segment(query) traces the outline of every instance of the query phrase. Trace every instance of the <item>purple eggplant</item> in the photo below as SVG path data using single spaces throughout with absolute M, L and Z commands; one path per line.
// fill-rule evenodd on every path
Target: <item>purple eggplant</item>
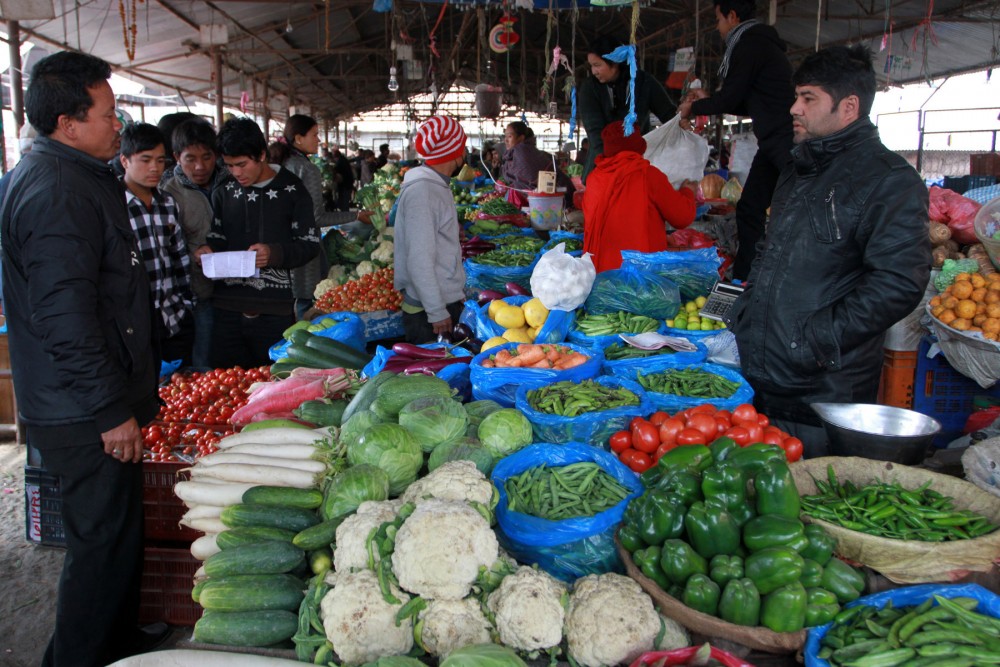
M 388 359 L 383 369 L 384 371 L 388 371 L 396 373 L 401 373 L 413 365 L 428 360 L 421 360 L 395 355 Z
M 444 348 L 435 348 L 429 349 L 408 343 L 403 342 L 392 345 L 392 350 L 399 356 L 415 360 L 429 359 L 442 359 L 448 356 L 448 351 Z
M 502 299 L 506 296 L 494 290 L 481 290 L 477 298 L 477 303 L 481 306 L 492 301 L 499 299 Z
M 451 337 L 452 342 L 458 344 L 475 337 L 474 333 L 468 325 L 462 323 L 458 323 L 452 328 Z
M 531 292 L 517 284 L 512 282 L 505 283 L 505 288 L 510 296 L 531 296 Z
M 413 363 L 403 371 L 404 374 L 423 373 L 427 373 L 434 374 L 449 365 L 462 363 L 467 364 L 471 362 L 471 357 L 450 357 L 443 359 L 437 359 L 420 361 Z

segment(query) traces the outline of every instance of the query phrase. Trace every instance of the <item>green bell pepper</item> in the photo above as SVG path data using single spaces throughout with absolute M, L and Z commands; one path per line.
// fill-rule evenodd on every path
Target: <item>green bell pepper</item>
M 824 567 L 817 562 L 810 559 L 804 559 L 803 571 L 800 580 L 804 587 L 809 588 L 819 587 L 821 584 L 823 571 Z
M 702 473 L 701 489 L 706 500 L 715 500 L 723 504 L 740 526 L 744 525 L 751 517 L 753 513 L 746 500 L 746 479 L 742 470 L 735 465 L 723 463 L 718 463 Z
M 729 581 L 724 588 L 719 605 L 719 614 L 722 619 L 730 623 L 747 626 L 758 626 L 761 603 L 760 594 L 751 580 L 744 578 Z
M 750 551 L 758 551 L 764 548 L 779 546 L 790 546 L 797 549 L 798 546 L 807 546 L 808 542 L 804 534 L 804 524 L 796 518 L 789 518 L 781 515 L 767 514 L 757 516 L 746 523 L 743 527 L 743 542 Z
M 660 565 L 663 572 L 671 582 L 683 586 L 692 574 L 708 574 L 708 564 L 704 557 L 700 555 L 687 543 L 678 539 L 668 539 L 661 547 Z
M 680 498 L 686 506 L 696 501 L 703 499 L 700 482 L 697 476 L 686 470 L 675 470 L 662 476 L 660 480 L 653 488 L 672 494 Z
M 837 558 L 832 558 L 824 567 L 820 586 L 836 595 L 839 602 L 844 603 L 857 599 L 864 590 L 865 582 L 862 573 Z
M 744 562 L 744 568 L 746 577 L 752 580 L 761 594 L 766 596 L 781 587 L 798 581 L 802 574 L 804 562 L 800 555 L 790 547 L 769 547 L 756 552 L 747 557 Z
M 754 485 L 756 492 L 756 510 L 758 515 L 775 514 L 798 520 L 800 509 L 800 497 L 790 470 L 785 461 L 768 463 L 754 476 Z
M 724 436 L 717 438 L 708 445 L 712 453 L 714 461 L 717 463 L 725 460 L 732 453 L 740 449 L 739 445 L 731 438 Z
M 716 616 L 721 594 L 720 586 L 706 575 L 700 574 L 693 574 L 687 581 L 682 596 L 682 602 L 688 607 L 705 614 Z
M 703 502 L 699 501 L 691 505 L 684 519 L 684 525 L 689 540 L 695 551 L 706 559 L 722 554 L 732 554 L 740 544 L 740 530 L 738 525 L 722 504 L 711 502 Z
M 743 559 L 739 556 L 719 554 L 713 557 L 709 564 L 709 577 L 719 585 L 724 587 L 729 581 L 744 578 L 744 564 Z
M 748 478 L 751 478 L 769 462 L 783 462 L 787 460 L 783 450 L 776 445 L 771 445 L 763 443 L 754 443 L 729 454 L 725 461 L 743 469 Z
M 766 595 L 762 602 L 760 621 L 763 626 L 780 633 L 797 632 L 805 627 L 806 610 L 808 597 L 805 589 L 800 582 L 797 581 L 779 588 Z
M 650 546 L 644 549 L 640 549 L 632 555 L 633 560 L 642 573 L 647 577 L 655 582 L 661 589 L 666 590 L 671 586 L 671 582 L 665 575 L 660 567 L 661 548 L 658 546 Z
M 814 560 L 821 565 L 826 565 L 832 556 L 836 545 L 836 540 L 832 536 L 828 535 L 822 527 L 816 524 L 810 524 L 805 526 L 804 533 L 809 542 L 808 546 L 800 552 L 803 558 Z
M 618 532 L 618 538 L 623 547 L 630 553 L 632 553 L 646 546 L 639 533 L 636 527 L 623 523 Z
M 677 497 L 664 491 L 652 490 L 644 493 L 640 498 L 640 504 L 633 525 L 644 542 L 650 546 L 662 544 L 666 540 L 680 536 L 684 529 L 684 523 L 686 508 L 685 504 Z
M 657 464 L 664 475 L 676 470 L 684 470 L 692 472 L 701 472 L 713 463 L 712 452 L 706 445 L 682 445 L 671 450 L 662 455 Z
M 822 625 L 831 621 L 839 613 L 841 608 L 836 597 L 833 593 L 822 588 L 812 587 L 806 587 L 807 597 L 807 603 L 805 619 L 805 626 L 810 627 Z

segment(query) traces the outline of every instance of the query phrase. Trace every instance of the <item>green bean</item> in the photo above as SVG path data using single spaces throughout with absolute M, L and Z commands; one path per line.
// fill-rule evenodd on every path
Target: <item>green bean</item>
M 606 386 L 592 380 L 586 380 L 579 383 L 568 381 L 554 383 L 527 392 L 527 399 L 531 408 L 539 412 L 573 418 L 585 413 L 605 410 L 639 404 L 639 397 L 627 389 Z
M 612 335 L 622 333 L 640 333 L 656 331 L 660 324 L 658 320 L 644 316 L 634 314 L 623 311 L 600 315 L 584 314 L 577 318 L 576 327 L 583 334 L 589 336 Z
M 732 381 L 710 372 L 697 368 L 687 369 L 673 369 L 657 373 L 637 374 L 637 380 L 644 389 L 652 392 L 697 398 L 730 398 L 740 386 L 738 382 Z
M 500 249 L 494 249 L 482 254 L 476 255 L 469 258 L 471 262 L 484 265 L 503 267 L 526 267 L 531 265 L 534 260 L 534 255 L 530 253 L 513 251 L 508 251 Z
M 509 509 L 545 519 L 552 520 L 592 516 L 618 504 L 629 495 L 629 490 L 592 462 L 580 462 L 561 467 L 549 467 L 543 464 L 521 474 L 507 479 L 504 486 L 509 499 Z

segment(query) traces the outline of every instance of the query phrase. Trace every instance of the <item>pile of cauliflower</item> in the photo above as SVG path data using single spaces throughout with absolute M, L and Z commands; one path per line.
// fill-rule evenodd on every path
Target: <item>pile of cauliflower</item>
M 630 662 L 653 648 L 675 648 L 689 645 L 682 627 L 658 615 L 650 599 L 632 579 L 616 574 L 593 575 L 578 579 L 571 593 L 568 585 L 537 569 L 518 565 L 501 550 L 490 524 L 497 491 L 471 461 L 455 461 L 444 464 L 410 487 L 399 500 L 363 503 L 336 531 L 333 571 L 326 576 L 331 588 L 322 599 L 320 613 L 327 638 L 344 664 L 355 665 L 420 649 L 443 660 L 454 650 L 494 641 L 533 658 L 544 651 L 555 656 L 564 642 L 570 656 L 582 667 L 596 667 Z
M 365 248 L 369 258 L 350 268 L 342 264 L 331 266 L 326 277 L 318 282 L 314 290 L 314 297 L 318 299 L 333 288 L 374 272 L 381 268 L 394 266 L 394 254 L 393 228 L 385 228 L 376 235 L 373 239 L 366 243 Z

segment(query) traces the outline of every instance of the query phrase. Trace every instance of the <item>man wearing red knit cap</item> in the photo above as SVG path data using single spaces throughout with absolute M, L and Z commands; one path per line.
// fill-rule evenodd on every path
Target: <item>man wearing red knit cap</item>
M 460 316 L 463 307 L 465 274 L 462 264 L 459 224 L 450 185 L 450 178 L 465 162 L 466 135 L 458 121 L 446 116 L 433 116 L 418 127 L 414 146 L 423 163 L 405 174 L 399 198 L 395 222 L 394 285 L 403 295 L 403 322 L 407 341 L 415 343 L 424 343 L 436 340 L 438 335 L 448 335 Z
M 596 157 L 594 170 L 589 174 L 583 202 L 585 224 L 584 250 L 592 254 L 595 267 L 598 272 L 621 268 L 621 250 L 653 252 L 667 250 L 665 219 L 673 228 L 685 228 L 693 222 L 696 210 L 693 185 L 687 181 L 676 191 L 662 172 L 642 157 L 647 145 L 637 128 L 630 136 L 624 136 L 623 122 L 617 121 L 606 126 L 601 134 L 604 148 L 604 154 Z

